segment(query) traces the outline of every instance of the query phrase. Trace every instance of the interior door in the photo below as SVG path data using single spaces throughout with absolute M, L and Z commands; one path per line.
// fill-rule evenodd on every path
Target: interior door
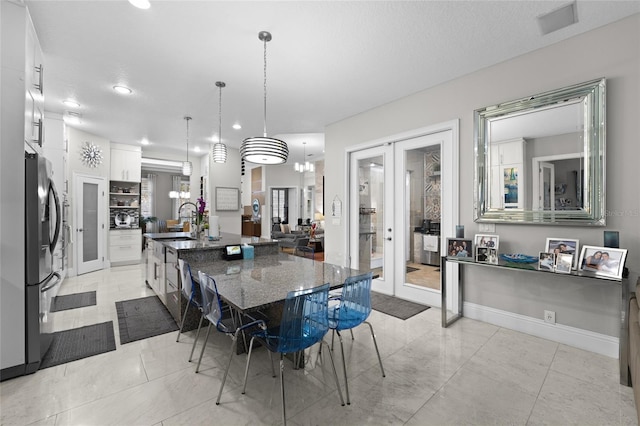
M 76 204 L 75 222 L 76 260 L 78 275 L 102 269 L 104 268 L 104 256 L 105 220 L 106 213 L 105 196 L 106 182 L 103 178 L 77 175 L 74 183 Z
M 534 194 L 535 199 L 538 203 L 538 210 L 555 210 L 554 196 L 555 192 L 555 167 L 553 163 L 547 162 L 539 162 L 538 191 L 538 195 Z
M 350 158 L 350 181 L 349 196 L 350 204 L 349 213 L 350 267 L 363 271 L 372 271 L 374 275 L 372 290 L 391 295 L 394 291 L 393 284 L 394 271 L 393 257 L 394 219 L 393 196 L 393 147 L 388 144 L 351 153 Z

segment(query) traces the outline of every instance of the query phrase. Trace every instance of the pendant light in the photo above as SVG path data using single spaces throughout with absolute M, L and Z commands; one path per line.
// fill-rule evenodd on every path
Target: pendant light
M 258 35 L 259 39 L 264 42 L 264 130 L 263 137 L 253 137 L 245 139 L 242 143 L 240 150 L 241 159 L 252 163 L 269 165 L 276 164 L 280 164 L 286 162 L 289 150 L 287 145 L 284 141 L 267 137 L 266 117 L 267 105 L 266 92 L 266 77 L 267 61 L 266 48 L 267 44 L 272 38 L 271 34 L 266 31 L 261 31 Z
M 192 172 L 192 164 L 189 160 L 189 122 L 192 118 L 188 116 L 185 116 L 184 119 L 186 120 L 187 126 L 187 136 L 186 140 L 187 144 L 187 157 L 186 161 L 182 163 L 182 174 L 185 176 L 191 176 Z
M 301 173 L 308 172 L 314 172 L 315 168 L 313 164 L 306 160 L 306 142 L 303 142 L 303 161 L 302 163 L 296 162 L 294 165 L 294 170 Z
M 213 145 L 212 150 L 212 158 L 215 163 L 226 163 L 227 155 L 227 149 L 226 145 L 222 141 L 221 130 L 221 126 L 222 92 L 222 88 L 227 86 L 224 82 L 218 81 L 214 84 L 219 88 L 219 127 L 218 142 Z

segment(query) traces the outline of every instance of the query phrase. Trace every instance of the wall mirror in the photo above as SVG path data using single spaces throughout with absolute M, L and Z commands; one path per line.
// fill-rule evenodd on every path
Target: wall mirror
M 605 226 L 605 204 L 605 78 L 587 82 L 479 109 L 474 112 L 475 159 L 474 206 L 475 222 Z

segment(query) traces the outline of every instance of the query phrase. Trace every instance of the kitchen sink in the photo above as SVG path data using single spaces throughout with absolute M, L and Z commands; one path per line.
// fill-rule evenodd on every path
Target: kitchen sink
M 190 241 L 195 240 L 195 238 L 187 237 L 174 237 L 170 238 L 154 238 L 162 242 L 167 242 L 186 241 Z

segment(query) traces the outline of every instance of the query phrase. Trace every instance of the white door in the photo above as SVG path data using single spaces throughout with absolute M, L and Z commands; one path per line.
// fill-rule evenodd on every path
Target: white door
M 349 163 L 349 241 L 350 267 L 365 271 L 372 271 L 376 277 L 372 290 L 436 307 L 441 306 L 440 271 L 440 258 L 447 238 L 455 236 L 455 227 L 458 223 L 458 185 L 457 122 L 452 122 L 449 129 L 391 141 L 375 147 L 351 152 Z M 457 279 L 457 268 L 448 272 L 447 283 L 452 285 Z M 427 220 L 433 227 L 427 233 L 419 230 Z
M 104 265 L 104 243 L 106 224 L 106 210 L 105 199 L 106 183 L 103 178 L 88 176 L 76 175 L 74 182 L 75 194 L 75 231 L 77 275 L 103 269 Z
M 393 257 L 394 218 L 393 197 L 393 147 L 388 144 L 351 153 L 350 158 L 350 207 L 349 211 L 350 249 L 351 267 L 364 271 L 373 271 L 375 279 L 372 284 L 372 289 L 381 293 L 394 294 L 393 284 L 394 270 Z
M 537 187 L 534 187 L 535 191 L 533 195 L 534 196 L 534 200 L 537 204 L 536 210 L 555 210 L 554 196 L 555 192 L 555 167 L 553 163 L 547 162 L 538 162 L 538 174 Z

